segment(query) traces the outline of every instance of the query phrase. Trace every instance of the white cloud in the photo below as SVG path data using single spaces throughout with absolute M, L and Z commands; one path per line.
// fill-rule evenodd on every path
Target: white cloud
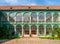
M 25 5 L 29 6 L 34 5 L 38 5 L 36 3 L 31 0 L 6 0 L 4 1 L 10 5 Z
M 11 5 L 16 5 L 14 4 L 18 3 L 18 0 L 5 0 L 5 2 Z
M 34 6 L 38 4 L 35 3 L 31 3 L 30 5 Z

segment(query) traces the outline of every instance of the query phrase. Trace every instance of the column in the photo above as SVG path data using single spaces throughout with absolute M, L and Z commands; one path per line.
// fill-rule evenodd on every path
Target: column
M 22 38 L 24 36 L 24 32 L 23 25 L 22 26 Z
M 46 25 L 44 25 L 44 34 L 46 37 Z
M 14 25 L 15 37 L 16 35 L 16 25 Z
M 52 14 L 52 24 L 53 22 L 53 12 Z
M 31 38 L 31 25 L 29 25 L 29 34 Z
M 39 35 L 39 25 L 37 25 L 37 35 Z
M 15 15 L 14 20 L 15 20 L 14 25 L 15 36 L 17 36 L 16 33 L 17 35 L 16 28 L 16 17 Z M 15 14 L 16 14 L 16 13 L 15 12 Z
M 31 13 L 30 15 L 30 24 L 31 22 Z
M 44 13 L 44 21 L 46 24 L 46 13 Z
M 7 13 L 7 21 L 9 21 L 9 13 Z
M 23 25 L 24 18 L 23 14 L 22 17 L 22 23 Z
M 39 18 L 37 13 L 37 23 L 38 25 Z
M 46 37 L 46 11 L 44 14 L 44 23 L 45 21 L 44 30 L 44 34 Z

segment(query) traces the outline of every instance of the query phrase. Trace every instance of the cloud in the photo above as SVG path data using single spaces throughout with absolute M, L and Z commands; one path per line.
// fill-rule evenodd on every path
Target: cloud
M 33 5 L 37 5 L 34 1 L 30 0 L 6 0 L 4 1 L 10 5 L 25 5 L 29 6 Z
M 18 3 L 18 0 L 5 0 L 5 2 L 11 5 L 14 5 Z

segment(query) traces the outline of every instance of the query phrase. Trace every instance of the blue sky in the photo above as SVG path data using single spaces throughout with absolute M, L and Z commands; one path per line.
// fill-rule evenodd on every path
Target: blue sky
M 0 0 L 0 6 L 60 6 L 60 0 Z

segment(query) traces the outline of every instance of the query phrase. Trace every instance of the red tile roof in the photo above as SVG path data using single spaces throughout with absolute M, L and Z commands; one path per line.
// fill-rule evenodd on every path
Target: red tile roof
M 0 6 L 0 10 L 25 10 L 23 9 L 27 10 L 31 9 L 32 11 L 32 9 L 35 10 L 60 10 L 60 6 Z

